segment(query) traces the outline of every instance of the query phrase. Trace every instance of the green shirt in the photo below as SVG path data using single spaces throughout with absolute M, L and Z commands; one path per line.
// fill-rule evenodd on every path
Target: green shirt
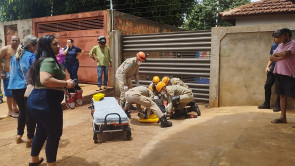
M 64 80 L 66 77 L 66 75 L 64 71 L 60 68 L 59 67 L 55 60 L 52 58 L 45 58 L 40 64 L 40 72 L 44 71 L 49 73 L 56 79 L 60 80 Z M 37 76 L 36 88 L 37 87 L 46 87 L 44 86 L 40 83 L 40 76 Z M 63 87 L 59 87 L 61 88 L 56 88 L 59 89 L 63 89 Z
M 112 60 L 110 54 L 110 50 L 106 45 L 104 49 L 105 54 L 103 54 L 101 49 L 99 45 L 96 46 L 95 45 L 89 53 L 89 57 L 92 58 L 94 53 L 97 59 L 98 59 L 97 66 L 109 66 L 109 62 L 113 61 Z

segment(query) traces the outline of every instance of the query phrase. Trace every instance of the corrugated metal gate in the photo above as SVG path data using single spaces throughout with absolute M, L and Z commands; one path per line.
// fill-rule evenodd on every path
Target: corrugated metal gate
M 178 77 L 182 79 L 193 91 L 194 96 L 197 102 L 209 102 L 210 59 L 211 43 L 211 31 L 195 31 L 191 32 L 181 32 L 141 35 L 127 36 L 123 36 L 123 60 L 127 58 L 135 56 L 136 52 L 143 51 L 149 53 L 149 59 L 140 66 L 140 85 L 147 85 L 152 81 L 153 76 L 157 75 L 161 77 L 165 76 Z
M 55 16 L 38 18 L 33 18 L 33 30 L 34 34 L 38 37 L 45 35 L 54 35 L 59 41 L 61 47 L 66 47 L 66 41 L 70 38 L 74 40 L 74 45 L 84 50 L 84 55 L 78 58 L 80 64 L 78 72 L 78 76 L 79 82 L 86 83 L 97 83 L 97 66 L 94 60 L 90 59 L 88 55 L 93 46 L 97 45 L 97 36 L 104 35 L 108 40 L 107 25 L 107 11 L 105 10 L 103 11 L 98 11 L 83 13 L 71 14 Z

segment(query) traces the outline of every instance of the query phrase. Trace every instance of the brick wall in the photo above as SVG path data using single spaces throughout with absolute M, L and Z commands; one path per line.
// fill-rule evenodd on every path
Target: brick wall
M 168 32 L 183 31 L 185 30 L 175 27 L 171 26 L 158 23 L 159 22 L 152 21 L 138 17 L 128 14 L 116 11 L 114 11 L 114 29 L 116 30 L 120 30 L 122 34 L 122 35 L 126 35 L 145 34 L 155 33 Z

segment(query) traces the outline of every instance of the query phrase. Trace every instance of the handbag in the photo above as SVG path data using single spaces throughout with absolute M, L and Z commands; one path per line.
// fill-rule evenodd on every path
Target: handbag
M 34 87 L 32 84 L 28 84 L 26 90 L 24 94 L 25 95 L 23 96 L 28 98 L 32 91 L 33 91 Z

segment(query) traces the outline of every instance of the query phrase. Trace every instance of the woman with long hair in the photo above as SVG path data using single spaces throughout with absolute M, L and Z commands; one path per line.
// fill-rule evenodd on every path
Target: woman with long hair
M 17 49 L 16 54 L 11 58 L 10 65 L 10 72 L 11 70 L 10 80 L 7 88 L 12 90 L 12 96 L 18 106 L 19 110 L 18 123 L 16 141 L 17 144 L 21 143 L 24 132 L 25 125 L 27 125 L 27 142 L 26 147 L 31 147 L 32 139 L 34 135 L 36 124 L 31 114 L 27 111 L 26 104 L 26 99 L 24 96 L 27 86 L 26 80 L 26 76 L 27 72 L 34 61 L 35 57 L 34 53 L 37 49 L 38 45 L 37 44 L 38 40 L 34 35 L 29 35 L 24 38 L 23 44 L 19 45 Z
M 28 165 L 40 165 L 44 158 L 39 158 L 39 154 L 43 146 L 46 140 L 46 148 L 45 148 L 47 163 L 48 166 L 52 166 L 56 165 L 56 159 L 59 142 L 60 138 L 62 134 L 63 122 L 63 115 L 61 103 L 64 97 L 64 88 L 73 88 L 76 84 L 71 80 L 65 80 L 66 75 L 57 61 L 56 56 L 59 52 L 60 47 L 58 41 L 54 36 L 50 35 L 45 35 L 40 38 L 38 44 L 38 48 L 36 54 L 36 59 L 29 70 L 28 77 L 27 81 L 35 87 L 29 96 L 27 103 L 27 107 L 34 117 L 37 123 L 36 133 L 33 139 L 31 151 L 31 161 Z

